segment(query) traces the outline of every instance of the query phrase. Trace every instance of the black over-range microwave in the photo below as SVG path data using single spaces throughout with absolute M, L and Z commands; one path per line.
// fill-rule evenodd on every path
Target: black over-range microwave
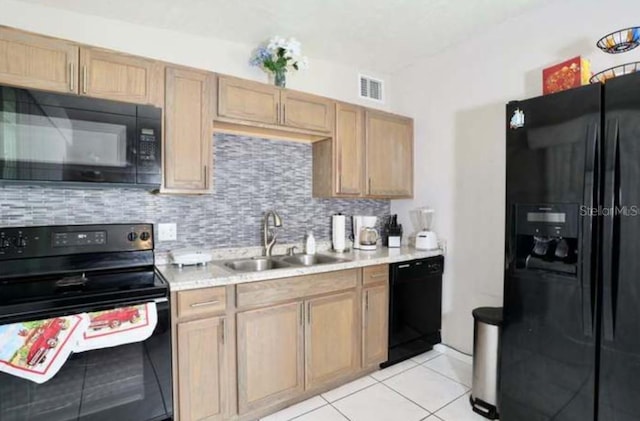
M 28 182 L 39 183 L 56 182 L 79 183 L 109 183 L 150 188 L 158 187 L 161 182 L 161 129 L 162 111 L 157 107 L 104 100 L 78 96 L 0 86 L 0 182 Z

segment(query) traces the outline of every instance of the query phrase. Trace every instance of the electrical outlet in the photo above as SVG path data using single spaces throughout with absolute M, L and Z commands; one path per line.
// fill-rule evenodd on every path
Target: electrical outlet
M 438 242 L 438 245 L 439 247 L 442 251 L 443 255 L 446 255 L 447 251 L 447 241 L 444 239 L 440 238 Z
M 159 223 L 158 226 L 158 241 L 177 241 L 177 227 L 176 223 Z

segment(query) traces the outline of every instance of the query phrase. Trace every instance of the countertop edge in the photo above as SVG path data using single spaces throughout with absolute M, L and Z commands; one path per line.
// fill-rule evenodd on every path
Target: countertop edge
M 223 286 L 300 276 L 358 268 L 381 264 L 389 264 L 423 258 L 433 257 L 443 255 L 443 250 L 424 251 L 411 248 L 404 248 L 399 250 L 395 249 L 391 251 L 387 249 L 371 252 L 359 251 L 342 254 L 331 252 L 325 252 L 317 254 L 346 258 L 351 261 L 329 264 L 325 264 L 308 267 L 296 267 L 276 269 L 261 272 L 235 273 L 221 265 L 220 261 L 214 261 L 205 266 L 179 268 L 169 264 L 157 266 L 158 271 L 169 284 L 170 292 L 177 292 L 210 287 Z

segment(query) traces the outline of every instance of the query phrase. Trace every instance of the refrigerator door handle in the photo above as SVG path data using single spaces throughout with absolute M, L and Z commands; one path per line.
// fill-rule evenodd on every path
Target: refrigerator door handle
M 593 235 L 593 226 L 595 217 L 590 210 L 594 209 L 594 191 L 596 187 L 596 155 L 597 148 L 599 127 L 597 124 L 587 129 L 587 138 L 585 168 L 584 181 L 585 179 L 584 194 L 585 206 L 589 209 L 589 213 L 585 216 L 583 216 L 582 223 L 581 271 L 580 276 L 582 295 L 583 329 L 584 335 L 588 337 L 593 336 L 593 327 L 594 305 L 592 295 L 593 282 L 592 267 Z
M 616 191 L 618 186 L 618 156 L 619 124 L 616 120 L 607 123 L 607 129 L 605 161 L 604 208 L 608 211 L 603 220 L 603 239 L 602 248 L 603 264 L 602 268 L 603 280 L 603 331 L 605 340 L 613 342 L 615 333 L 615 293 L 617 281 L 617 274 L 614 249 L 616 245 L 614 240 L 617 218 L 616 214 L 618 203 L 618 196 Z

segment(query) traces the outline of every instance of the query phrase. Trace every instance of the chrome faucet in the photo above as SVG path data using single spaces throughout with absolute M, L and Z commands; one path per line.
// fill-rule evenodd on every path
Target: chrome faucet
M 272 256 L 272 250 L 276 242 L 276 238 L 277 234 L 275 231 L 275 227 L 282 227 L 282 222 L 280 216 L 274 210 L 270 210 L 265 213 L 263 221 L 263 256 Z M 270 229 L 268 226 L 269 224 L 269 216 L 272 216 L 273 222 L 274 227 Z

